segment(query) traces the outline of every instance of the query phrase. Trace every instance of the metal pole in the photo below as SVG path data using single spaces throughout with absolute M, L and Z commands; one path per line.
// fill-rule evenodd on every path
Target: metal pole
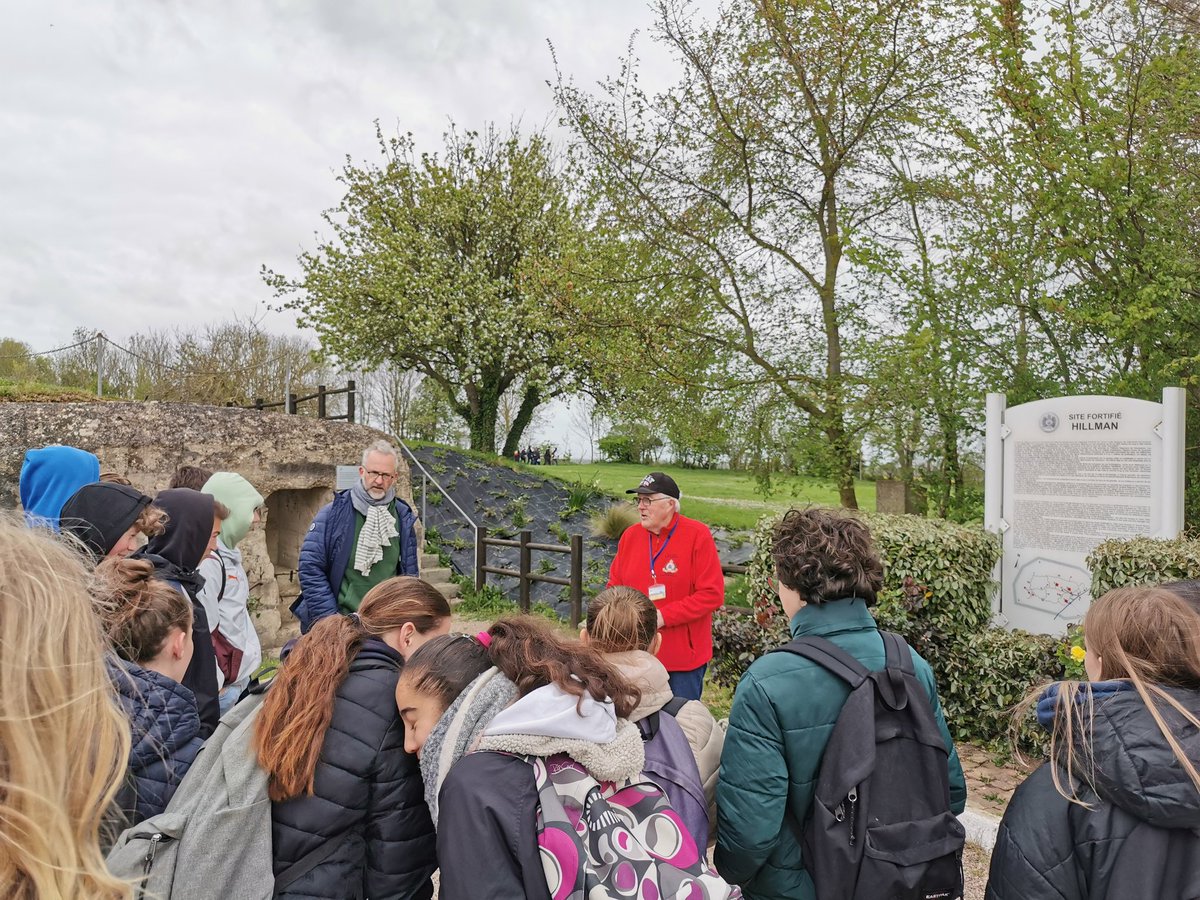
M 530 593 L 531 583 L 528 577 L 531 569 L 531 551 L 528 546 L 532 538 L 532 531 L 524 530 L 519 533 L 519 565 L 518 570 L 520 574 L 519 587 L 519 607 L 522 613 L 528 613 L 530 609 Z
M 427 507 L 428 477 L 422 472 L 422 506 L 421 519 L 423 523 L 428 523 Z
M 571 628 L 577 629 L 582 619 L 583 565 L 583 534 L 578 534 L 571 535 L 570 580 Z
M 1162 410 L 1162 466 L 1161 529 L 1158 537 L 1173 539 L 1178 537 L 1184 527 L 1185 441 L 1186 394 L 1184 388 L 1168 387 L 1163 389 Z
M 97 385 L 96 394 L 99 399 L 103 396 L 104 347 L 105 339 L 102 332 L 97 332 L 96 337 L 96 359 Z
M 1006 406 L 1006 396 L 1002 393 L 990 392 L 986 395 L 985 408 L 985 465 L 984 488 L 984 529 L 998 534 L 1002 513 L 1003 476 L 1004 464 L 1003 439 L 1002 433 L 1004 414 Z

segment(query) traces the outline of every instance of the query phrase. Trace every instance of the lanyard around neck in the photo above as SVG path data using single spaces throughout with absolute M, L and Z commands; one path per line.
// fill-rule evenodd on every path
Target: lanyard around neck
M 647 531 L 648 541 L 648 546 L 650 554 L 650 573 L 652 581 L 656 581 L 655 564 L 665 550 L 679 523 L 679 518 L 677 514 L 674 523 L 668 533 L 666 538 L 656 554 L 653 550 L 653 536 Z

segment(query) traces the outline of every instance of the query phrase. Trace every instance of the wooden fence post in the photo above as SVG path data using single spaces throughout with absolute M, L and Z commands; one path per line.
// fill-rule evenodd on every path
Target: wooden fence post
M 578 629 L 582 618 L 583 572 L 583 534 L 578 534 L 571 535 L 570 578 L 571 629 Z
M 487 536 L 487 529 L 481 526 L 476 529 L 475 567 L 475 591 L 481 591 L 487 578 L 483 568 L 486 566 L 487 548 L 486 540 Z
M 318 385 L 317 394 L 317 405 L 318 411 L 316 416 L 320 419 L 326 419 L 326 385 Z
M 528 546 L 531 542 L 532 532 L 524 529 L 520 532 L 519 543 L 519 565 L 518 570 L 520 574 L 519 587 L 519 607 L 522 613 L 528 613 L 530 609 L 531 583 L 528 577 L 531 570 L 531 551 Z
M 352 424 L 355 422 L 356 408 L 356 384 L 355 380 L 351 379 L 347 383 L 347 421 Z

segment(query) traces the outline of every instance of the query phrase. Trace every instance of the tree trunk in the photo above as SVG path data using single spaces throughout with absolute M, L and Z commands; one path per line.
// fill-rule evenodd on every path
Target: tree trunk
M 472 403 L 470 415 L 464 416 L 469 429 L 469 446 L 472 451 L 494 454 L 496 447 L 496 425 L 499 413 L 500 391 L 496 390 L 496 385 L 484 384 L 478 388 L 476 402 Z
M 541 402 L 540 391 L 535 387 L 526 387 L 523 395 L 521 404 L 505 439 L 502 455 L 506 458 L 511 458 L 518 449 L 524 432 Z
M 856 456 L 845 428 L 843 415 L 839 399 L 834 409 L 827 409 L 828 422 L 824 430 L 829 440 L 837 466 L 836 475 L 840 501 L 843 507 L 849 509 L 858 509 L 856 494 L 855 479 L 857 468 Z

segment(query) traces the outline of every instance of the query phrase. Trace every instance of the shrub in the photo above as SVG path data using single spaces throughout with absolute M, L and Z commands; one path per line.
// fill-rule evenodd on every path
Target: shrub
M 619 502 L 612 504 L 606 509 L 591 516 L 589 522 L 591 533 L 597 537 L 607 537 L 615 540 L 619 539 L 627 528 L 639 522 L 640 518 L 637 510 L 627 503 Z
M 1129 540 L 1109 540 L 1098 545 L 1087 558 L 1087 565 L 1092 574 L 1091 596 L 1097 597 L 1114 588 L 1128 585 L 1159 584 L 1173 581 L 1200 578 L 1200 539 L 1167 540 L 1146 538 L 1136 538 Z
M 1063 639 L 990 627 L 994 567 L 1000 555 L 999 540 L 984 530 L 915 516 L 860 515 L 869 526 L 884 563 L 884 584 L 873 613 L 880 627 L 900 633 L 932 666 L 949 726 L 956 739 L 970 739 L 998 745 L 1008 734 L 1009 711 L 1034 684 L 1063 677 Z M 755 533 L 755 554 L 748 566 L 747 592 L 755 611 L 750 616 L 722 610 L 714 619 L 714 679 L 727 684 L 738 679 L 753 659 L 788 640 L 787 625 L 774 593 L 769 589 L 771 519 L 763 519 Z M 1028 728 L 1022 732 L 1026 743 L 1037 743 L 1037 734 Z
M 568 484 L 566 501 L 560 516 L 565 518 L 583 510 L 592 499 L 602 497 L 603 493 L 596 478 L 585 482 L 581 477 Z

